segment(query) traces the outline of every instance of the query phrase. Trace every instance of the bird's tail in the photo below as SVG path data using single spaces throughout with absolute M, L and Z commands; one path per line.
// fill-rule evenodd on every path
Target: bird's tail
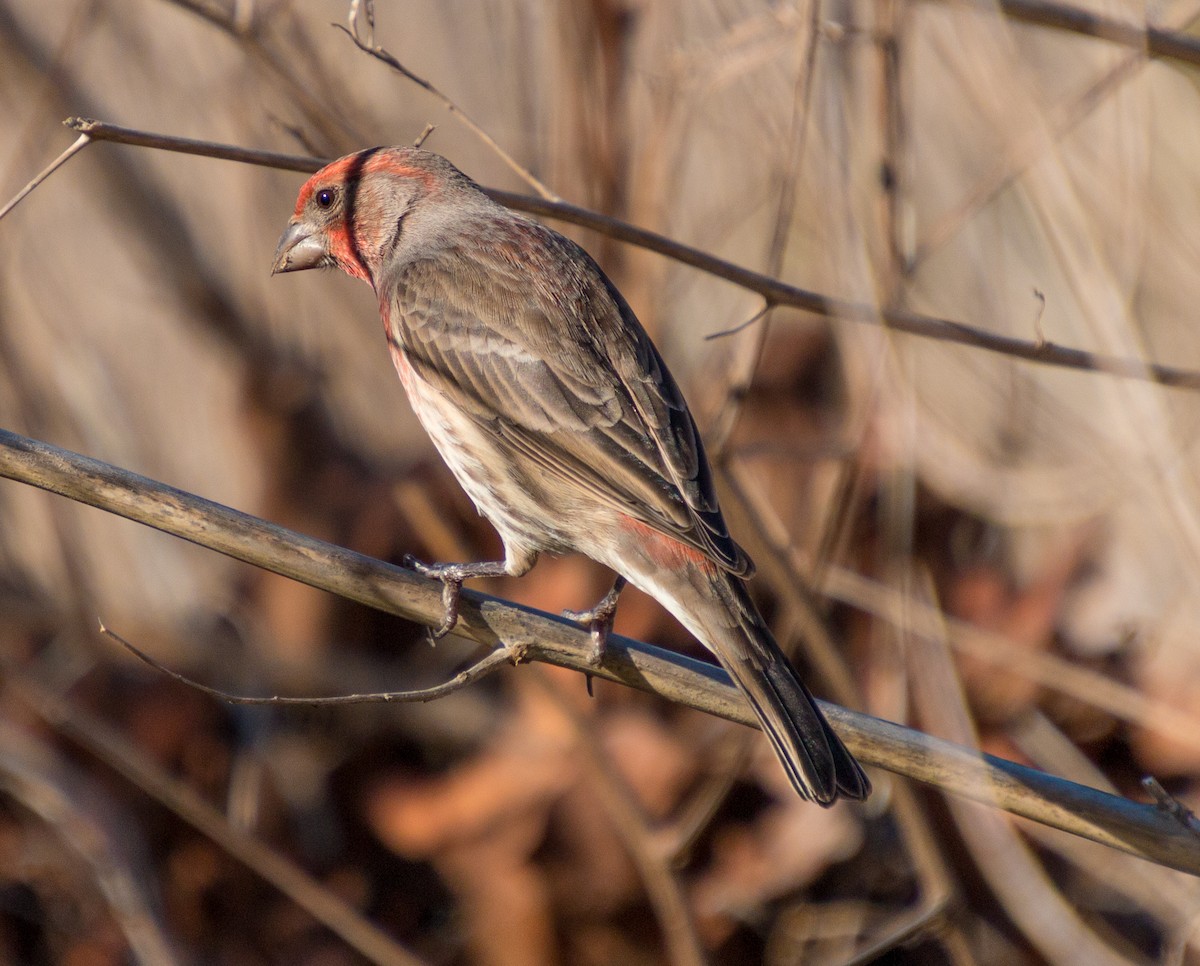
M 804 799 L 829 807 L 839 798 L 864 800 L 872 788 L 863 770 L 827 722 L 787 657 L 783 654 L 740 578 L 723 572 L 709 573 L 713 593 L 683 594 L 676 616 L 712 651 L 751 704 L 763 730 L 768 737 L 793 786 Z

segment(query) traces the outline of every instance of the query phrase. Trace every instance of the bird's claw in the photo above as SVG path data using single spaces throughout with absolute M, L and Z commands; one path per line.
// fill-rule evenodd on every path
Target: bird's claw
M 410 555 L 405 555 L 402 561 L 405 566 L 428 578 L 440 581 L 443 585 L 442 595 L 444 611 L 443 621 L 439 627 L 430 631 L 432 641 L 436 642 L 452 631 L 458 621 L 462 585 L 468 574 L 463 573 L 464 567 L 460 564 L 427 564 Z
M 459 618 L 459 609 L 462 586 L 465 580 L 480 577 L 499 577 L 507 574 L 518 575 L 528 569 L 510 570 L 507 561 L 486 561 L 470 563 L 441 563 L 427 564 L 410 555 L 404 555 L 403 565 L 430 579 L 439 580 L 443 585 L 444 618 L 440 627 L 431 632 L 434 641 L 446 636 L 456 625 Z
M 626 583 L 624 577 L 619 577 L 610 591 L 593 607 L 583 611 L 565 610 L 561 612 L 563 617 L 585 626 L 590 631 L 592 646 L 588 659 L 589 666 L 597 668 L 602 665 L 609 636 L 613 629 L 619 597 Z
M 443 600 L 444 612 L 442 625 L 431 633 L 435 642 L 448 634 L 456 625 L 458 621 L 462 581 L 451 577 L 443 577 Z
M 602 665 L 608 637 L 612 630 L 613 624 L 613 615 L 597 617 L 594 608 L 590 610 L 578 611 L 566 609 L 561 612 L 563 617 L 582 625 L 589 631 L 591 636 L 592 646 L 587 659 L 589 666 L 596 668 Z

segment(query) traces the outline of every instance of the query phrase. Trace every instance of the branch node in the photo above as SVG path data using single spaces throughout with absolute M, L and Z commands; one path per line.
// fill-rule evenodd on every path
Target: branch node
M 1192 811 L 1164 789 L 1162 785 L 1152 776 L 1143 777 L 1141 782 L 1142 786 L 1156 801 L 1158 808 L 1169 816 L 1195 837 L 1200 837 L 1200 821 Z
M 519 666 L 520 663 L 526 659 L 530 646 L 527 641 L 519 641 L 521 642 L 505 643 L 504 648 L 506 655 L 514 667 Z
M 1049 344 L 1045 336 L 1042 326 L 1042 322 L 1047 303 L 1045 294 L 1040 289 L 1034 288 L 1033 293 L 1039 304 L 1037 312 L 1035 316 L 1033 325 L 1035 332 L 1035 348 L 1039 350 L 1045 349 Z

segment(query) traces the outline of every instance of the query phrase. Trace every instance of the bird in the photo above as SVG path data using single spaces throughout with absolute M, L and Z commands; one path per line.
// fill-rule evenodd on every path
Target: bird
M 478 577 L 526 574 L 542 554 L 582 553 L 618 574 L 614 588 L 590 611 L 563 612 L 591 627 L 597 660 L 626 580 L 659 601 L 710 651 L 748 700 L 792 785 L 802 798 L 828 807 L 839 799 L 864 800 L 871 790 L 867 776 L 824 717 L 773 636 L 745 586 L 755 566 L 731 535 L 718 503 L 713 475 L 695 419 L 661 355 L 616 286 L 583 248 L 563 235 L 492 200 L 478 184 L 437 153 L 401 146 L 365 149 L 333 161 L 306 180 L 275 252 L 272 274 L 333 267 L 369 284 L 376 294 L 389 352 L 412 409 L 452 474 L 503 541 L 503 560 L 428 564 L 406 557 L 406 564 L 443 583 L 444 633 L 454 626 L 462 581 Z

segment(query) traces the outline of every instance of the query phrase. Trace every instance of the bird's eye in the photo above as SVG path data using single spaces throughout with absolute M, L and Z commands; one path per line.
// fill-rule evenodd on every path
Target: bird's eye
M 333 205 L 336 198 L 336 192 L 332 189 L 326 188 L 318 191 L 315 196 L 316 202 L 319 208 L 324 209 L 329 209 Z

